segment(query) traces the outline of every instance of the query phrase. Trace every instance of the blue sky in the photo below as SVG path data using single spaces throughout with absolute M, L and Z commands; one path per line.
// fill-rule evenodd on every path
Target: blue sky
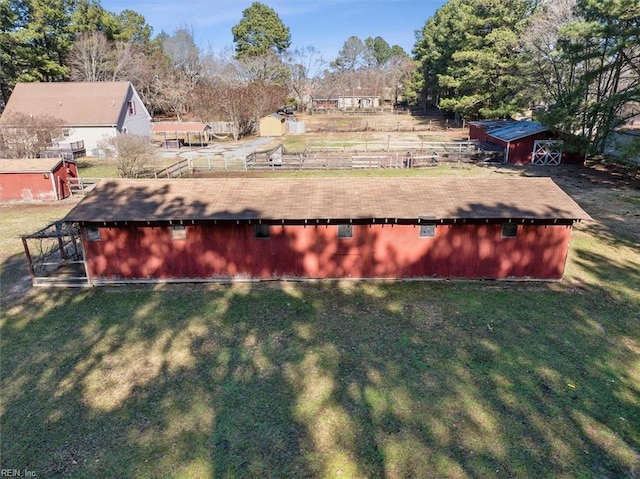
M 446 0 L 264 0 L 260 2 L 273 8 L 291 32 L 293 48 L 312 45 L 321 52 L 326 61 L 333 61 L 349 36 L 355 35 L 361 38 L 380 36 L 391 45 L 398 44 L 410 54 L 415 42 L 415 30 L 422 28 L 425 23 Z M 244 9 L 251 5 L 252 0 L 152 0 L 102 0 L 101 4 L 106 10 L 116 13 L 128 8 L 140 13 L 154 29 L 154 34 L 164 31 L 170 34 L 180 27 L 187 27 L 192 30 L 196 41 L 201 48 L 218 52 L 233 45 L 231 28 L 240 21 Z

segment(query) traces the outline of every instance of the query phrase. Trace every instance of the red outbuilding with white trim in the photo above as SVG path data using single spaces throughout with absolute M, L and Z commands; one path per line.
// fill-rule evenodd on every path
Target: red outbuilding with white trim
M 531 164 L 542 165 L 576 164 L 580 165 L 584 163 L 584 156 L 578 153 L 565 151 L 564 142 L 561 136 L 553 133 L 545 126 L 537 122 L 529 121 L 514 121 L 495 120 L 491 121 L 469 122 L 469 139 L 498 146 L 504 150 L 504 163 L 509 164 L 527 165 Z
M 78 177 L 77 166 L 74 161 L 57 158 L 37 158 L 33 159 L 0 159 L 0 201 L 13 200 L 31 201 L 44 200 L 59 200 L 70 196 L 68 181 L 69 177 Z

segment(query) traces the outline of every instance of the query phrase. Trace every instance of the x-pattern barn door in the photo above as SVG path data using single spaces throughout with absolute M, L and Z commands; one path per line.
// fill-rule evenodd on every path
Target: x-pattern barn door
M 558 165 L 561 163 L 562 153 L 562 140 L 535 140 L 532 157 L 532 165 Z

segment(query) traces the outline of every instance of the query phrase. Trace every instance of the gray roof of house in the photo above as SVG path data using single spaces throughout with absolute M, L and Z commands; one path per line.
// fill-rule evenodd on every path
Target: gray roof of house
M 273 220 L 390 219 L 408 220 L 427 219 L 508 219 L 515 218 L 576 220 L 589 218 L 588 214 L 549 178 L 253 178 L 218 178 L 212 179 L 140 180 L 103 180 L 67 215 L 66 220 L 83 222 L 213 220 Z

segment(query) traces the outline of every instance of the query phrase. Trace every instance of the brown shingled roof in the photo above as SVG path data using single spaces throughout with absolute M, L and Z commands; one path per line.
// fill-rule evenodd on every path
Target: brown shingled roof
M 57 165 L 64 160 L 61 158 L 36 158 L 34 159 L 0 159 L 0 173 L 33 173 L 50 172 L 54 170 Z
M 162 122 L 162 123 L 154 123 L 151 129 L 152 133 L 171 132 L 201 132 L 208 128 L 208 126 L 206 123 L 194 122 Z
M 516 218 L 573 220 L 590 218 L 583 210 L 549 178 L 304 178 L 300 179 L 256 178 L 221 178 L 217 179 L 138 180 L 104 180 L 68 214 L 64 220 L 86 222 L 197 220 L 254 220 L 379 219 L 503 219 Z
M 15 86 L 0 120 L 1 124 L 11 124 L 11 118 L 14 113 L 19 113 L 36 116 L 49 116 L 62 120 L 69 125 L 75 126 L 116 125 L 125 103 L 130 82 L 36 82 L 34 83 L 19 83 Z

